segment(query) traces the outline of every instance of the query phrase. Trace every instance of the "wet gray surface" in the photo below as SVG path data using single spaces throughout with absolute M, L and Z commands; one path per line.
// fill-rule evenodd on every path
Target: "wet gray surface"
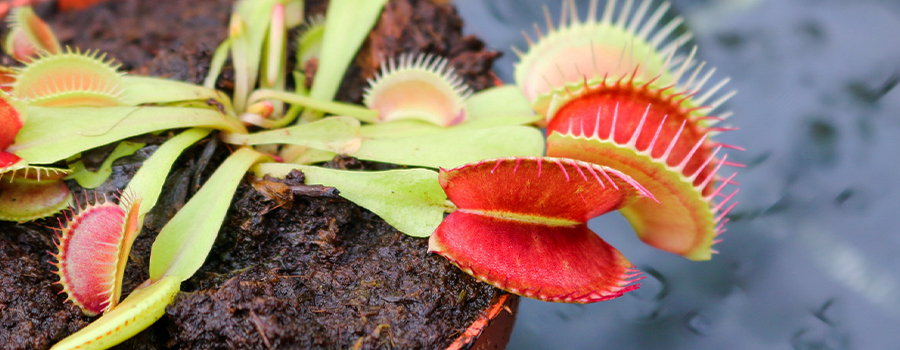
M 725 106 L 736 113 L 728 122 L 741 130 L 718 135 L 718 139 L 745 147 L 747 152 L 730 152 L 728 157 L 749 165 L 736 176 L 742 188 L 718 254 L 709 262 L 694 262 L 644 246 L 637 240 L 628 224 L 618 214 L 603 216 L 590 226 L 647 274 L 641 289 L 616 300 L 589 305 L 567 305 L 524 300 L 509 349 L 900 349 L 900 185 L 896 179 L 900 170 L 900 89 L 891 89 L 900 75 L 900 1 L 807 0 L 675 0 L 673 5 L 696 35 L 701 57 L 719 69 L 715 77 L 731 76 L 730 87 L 740 92 Z M 510 82 L 514 56 L 509 45 L 526 46 L 519 32 L 542 18 L 541 5 L 546 3 L 555 15 L 559 10 L 558 0 L 457 1 L 469 32 L 485 37 L 490 46 L 508 53 L 497 67 L 503 79 Z M 588 4 L 579 2 L 582 16 Z

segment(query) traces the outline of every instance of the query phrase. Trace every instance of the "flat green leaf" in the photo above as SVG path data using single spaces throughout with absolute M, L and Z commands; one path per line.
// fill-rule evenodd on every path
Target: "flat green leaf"
M 155 206 L 167 176 L 173 164 L 186 148 L 190 146 L 210 133 L 211 129 L 194 128 L 183 132 L 162 144 L 143 164 L 130 181 L 124 193 L 132 193 L 138 198 L 142 199 L 138 214 L 142 221 L 143 216 Z
M 544 151 L 544 138 L 540 131 L 532 127 L 520 126 L 503 126 L 470 130 L 458 130 L 450 129 L 445 131 L 407 137 L 364 140 L 358 152 L 350 154 L 360 159 L 382 162 L 436 168 L 440 167 L 450 169 L 464 164 L 492 158 L 519 156 L 542 156 Z
M 233 195 L 245 173 L 250 167 L 264 156 L 250 148 L 241 148 L 226 159 L 204 185 L 169 222 L 160 232 L 152 247 L 149 267 L 151 280 L 158 281 L 167 276 L 174 276 L 180 281 L 187 280 L 201 267 L 211 249 L 231 202 Z
M 259 176 L 267 174 L 278 177 L 285 177 L 292 169 L 299 169 L 306 175 L 306 184 L 318 184 L 338 188 L 341 196 L 371 211 L 405 234 L 417 237 L 427 237 L 436 229 L 443 219 L 447 206 L 447 198 L 438 182 L 438 173 L 424 169 L 410 169 L 370 172 L 339 170 L 293 164 L 266 163 L 257 165 L 253 171 Z
M 311 97 L 320 100 L 331 100 L 337 91 L 345 73 L 347 67 L 379 17 L 386 0 L 368 0 L 364 1 L 352 0 L 331 0 L 326 13 L 324 38 L 323 38 L 319 62 L 310 93 Z M 313 114 L 309 114 L 307 119 L 314 119 Z
M 531 124 L 543 118 L 542 116 L 536 115 L 502 115 L 486 118 L 471 119 L 452 127 L 457 130 L 474 129 L 502 126 L 523 125 Z
M 196 85 L 174 80 L 153 77 L 135 76 L 126 75 L 124 78 L 125 84 L 125 101 L 131 105 L 152 104 L 163 104 L 175 102 L 195 100 L 205 101 L 211 99 L 218 101 L 226 99 L 225 95 L 211 88 Z
M 368 124 L 361 127 L 361 135 L 365 137 L 374 139 L 387 138 L 404 137 L 428 134 L 448 130 L 456 127 L 447 128 L 428 122 L 412 119 L 401 119 L 392 121 L 380 123 Z
M 246 132 L 242 124 L 234 118 L 224 116 L 215 110 L 196 108 L 150 107 L 113 107 L 99 108 L 87 107 L 65 108 L 43 107 L 28 107 L 29 118 L 17 136 L 16 141 L 8 150 L 32 164 L 44 164 L 56 162 L 88 149 L 94 148 L 130 137 L 156 131 L 190 127 L 203 127 L 223 130 L 234 133 Z
M 176 278 L 168 277 L 144 287 L 140 287 L 133 292 L 121 303 L 84 328 L 69 336 L 53 346 L 50 350 L 67 350 L 71 349 L 90 350 L 96 350 L 107 349 L 128 339 L 150 326 L 165 314 L 165 308 L 173 301 L 180 288 L 180 281 Z
M 537 115 L 526 115 L 520 116 L 508 115 L 494 117 L 469 120 L 457 125 L 449 127 L 443 127 L 427 122 L 411 119 L 404 119 L 387 122 L 363 125 L 360 130 L 363 137 L 373 139 L 377 139 L 403 137 L 422 135 L 452 130 L 468 130 L 501 126 L 523 125 L 527 125 L 543 118 Z
M 478 92 L 466 100 L 466 105 L 467 117 L 472 120 L 476 119 L 489 118 L 501 116 L 530 116 L 535 114 L 531 105 L 519 87 L 514 85 L 504 85 L 506 86 L 494 87 Z
M 359 149 L 361 139 L 359 135 L 360 124 L 358 120 L 347 117 L 330 117 L 311 123 L 298 125 L 286 128 L 266 131 L 250 134 L 236 133 L 223 135 L 222 139 L 227 143 L 245 145 L 281 144 L 288 144 L 302 146 L 339 153 L 351 153 Z
M 80 160 L 70 166 L 73 172 L 68 178 L 76 180 L 81 187 L 92 189 L 102 185 L 112 173 L 112 163 L 117 159 L 131 155 L 145 145 L 144 143 L 137 143 L 125 141 L 119 144 L 107 157 L 96 172 L 89 171 Z

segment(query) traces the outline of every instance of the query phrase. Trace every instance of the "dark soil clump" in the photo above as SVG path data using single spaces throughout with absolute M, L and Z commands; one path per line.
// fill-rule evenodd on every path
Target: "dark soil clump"
M 32 230 L 23 227 L 12 230 L 9 223 L 2 223 L 0 227 L 0 260 L 0 348 L 10 350 L 17 349 L 26 350 L 47 348 L 58 340 L 88 324 L 80 309 L 70 303 L 63 303 L 66 296 L 58 294 L 58 287 L 51 284 L 59 278 L 48 270 L 48 263 L 44 260 L 45 256 L 39 250 L 47 245 L 45 233 Z
M 368 211 L 327 193 L 313 196 L 296 195 L 287 203 L 274 201 L 245 181 L 239 188 L 209 258 L 196 276 L 182 284 L 182 291 L 157 324 L 116 348 L 125 349 L 336 349 L 430 349 L 447 347 L 501 291 L 468 277 L 439 256 L 427 254 L 427 241 L 402 234 Z M 64 45 L 106 52 L 127 71 L 200 83 L 207 73 L 212 52 L 225 37 L 232 0 L 188 0 L 154 1 L 122 0 L 103 4 L 79 13 L 59 13 L 45 4 L 36 10 L 51 25 Z M 29 224 L 0 223 L 0 349 L 44 349 L 91 322 L 59 292 L 50 257 L 56 218 Z M 494 85 L 490 67 L 498 52 L 484 50 L 483 43 L 474 37 L 461 35 L 462 23 L 451 6 L 424 0 L 397 0 L 390 3 L 349 70 L 337 98 L 358 103 L 365 80 L 372 77 L 382 58 L 392 57 L 401 52 L 429 52 L 445 55 L 476 91 Z M 146 279 L 151 245 L 161 227 L 188 200 L 229 153 L 228 149 L 210 138 L 186 150 L 170 174 L 157 207 L 147 215 L 143 232 L 135 242 L 126 274 L 125 295 Z M 113 175 L 97 192 L 112 195 L 123 188 L 145 158 L 156 149 L 153 145 L 114 163 Z M 391 165 L 365 163 L 348 157 L 338 157 L 326 166 L 357 170 L 387 168 Z M 326 1 L 307 1 L 307 15 L 323 11 Z M 228 69 L 218 87 L 228 89 Z M 299 178 L 284 180 L 286 185 L 301 186 Z M 74 194 L 83 196 L 83 190 L 70 181 Z
M 459 326 L 471 323 L 478 314 L 470 311 L 486 308 L 497 291 L 488 285 L 477 283 L 441 258 L 427 253 L 427 242 L 400 233 L 370 213 L 343 199 L 296 197 L 290 209 L 272 209 L 276 204 L 248 186 L 242 186 L 229 217 L 229 222 L 217 241 L 214 252 L 203 269 L 183 286 L 184 291 L 167 310 L 175 347 L 197 349 L 244 348 L 343 348 L 358 344 L 364 348 L 431 348 L 438 344 L 448 345 L 464 328 Z

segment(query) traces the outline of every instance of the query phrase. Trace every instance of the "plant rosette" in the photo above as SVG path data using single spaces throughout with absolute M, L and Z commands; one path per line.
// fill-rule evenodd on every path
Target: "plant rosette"
M 29 63 L 15 71 L 11 95 L 27 101 L 8 130 L 0 130 L 0 141 L 9 133 L 15 141 L 2 149 L 35 164 L 77 163 L 79 153 L 142 134 L 190 128 L 163 144 L 131 181 L 120 204 L 97 200 L 75 210 L 63 227 L 56 257 L 64 292 L 89 315 L 104 313 L 95 323 L 60 342 L 55 348 L 105 348 L 129 338 L 161 317 L 183 283 L 202 266 L 223 224 L 233 195 L 248 169 L 262 178 L 251 184 L 280 208 L 298 189 L 264 176 L 282 177 L 301 169 L 308 183 L 337 188 L 341 196 L 366 208 L 406 235 L 429 238 L 429 249 L 478 279 L 512 293 L 547 301 L 587 303 L 612 299 L 636 288 L 639 273 L 620 253 L 587 228 L 587 220 L 613 210 L 622 210 L 642 240 L 653 246 L 694 259 L 708 259 L 715 236 L 722 231 L 731 195 L 723 195 L 723 188 L 732 181 L 715 175 L 728 160 L 716 158 L 719 148 L 729 146 L 710 141 L 710 134 L 729 129 L 712 126 L 725 117 L 708 115 L 731 95 L 703 105 L 725 82 L 694 98 L 711 74 L 698 65 L 686 83 L 681 83 L 684 72 L 695 65 L 692 52 L 687 58 L 676 56 L 687 35 L 657 49 L 680 22 L 679 18 L 654 31 L 669 5 L 655 9 L 645 23 L 651 1 L 642 1 L 630 18 L 632 1 L 626 1 L 618 20 L 611 20 L 616 1 L 610 1 L 601 21 L 595 21 L 596 0 L 586 22 L 580 22 L 573 2 L 565 1 L 561 24 L 522 56 L 516 75 L 523 92 L 514 87 L 492 89 L 473 94 L 441 57 L 410 53 L 386 60 L 365 93 L 366 108 L 331 101 L 353 57 L 381 13 L 384 2 L 332 1 L 323 20 L 312 21 L 301 37 L 297 54 L 304 67 L 318 62 L 310 90 L 306 91 L 305 75 L 294 72 L 296 91 L 286 91 L 287 28 L 300 23 L 302 2 L 294 0 L 238 1 L 230 20 L 227 39 L 216 49 L 204 87 L 149 78 L 123 76 L 97 53 L 62 52 L 31 34 L 9 40 L 10 49 L 29 53 L 20 59 Z M 184 149 L 211 132 L 219 129 L 218 139 L 237 148 L 158 234 L 149 257 L 149 280 L 119 304 L 124 266 L 145 214 L 156 204 L 169 169 Z M 373 172 L 353 172 L 310 166 L 342 153 L 358 159 L 424 168 Z M 450 348 L 463 346 L 512 306 L 515 297 L 498 300 Z M 234 67 L 234 93 L 230 98 L 212 89 L 229 55 Z M 549 139 L 527 124 L 546 117 Z M 590 57 L 588 61 L 562 65 L 559 58 Z M 33 177 L 26 172 L 14 184 L 22 190 Z M 140 148 L 126 145 L 113 151 L 117 157 Z M 39 30 L 38 21 L 18 21 Z M 84 242 L 104 242 L 100 250 Z M 248 133 L 245 124 L 263 129 Z M 18 50 L 28 40 L 33 48 Z
M 127 185 L 121 203 L 97 199 L 73 206 L 71 214 L 61 226 L 55 262 L 65 294 L 88 315 L 101 315 L 94 323 L 56 344 L 54 348 L 106 348 L 131 337 L 163 315 L 164 308 L 172 302 L 181 282 L 191 277 L 202 264 L 218 232 L 237 185 L 246 170 L 256 163 L 272 161 L 249 146 L 267 147 L 271 135 L 282 134 L 276 145 L 294 145 L 335 153 L 350 153 L 360 158 L 433 168 L 456 166 L 488 157 L 540 155 L 544 148 L 540 131 L 523 125 L 537 119 L 512 89 L 495 89 L 473 97 L 441 59 L 418 56 L 420 63 L 405 68 L 424 68 L 427 84 L 449 84 L 453 103 L 445 110 L 417 111 L 401 100 L 401 109 L 412 110 L 413 120 L 430 121 L 430 112 L 453 116 L 448 124 L 441 118 L 427 127 L 395 118 L 378 121 L 378 127 L 363 130 L 360 121 L 375 115 L 368 109 L 325 101 L 329 97 L 316 97 L 318 87 L 333 83 L 314 84 L 309 94 L 287 94 L 271 72 L 284 73 L 277 58 L 285 52 L 277 33 L 291 23 L 287 10 L 293 1 L 269 1 L 258 8 L 245 1 L 235 8 L 228 46 L 237 66 L 249 69 L 237 74 L 241 85 L 233 106 L 230 99 L 211 89 L 156 79 L 123 75 L 97 52 L 34 50 L 25 66 L 17 69 L 11 93 L 26 102 L 21 110 L 30 117 L 10 132 L 15 139 L 6 152 L 35 164 L 73 164 L 79 183 L 101 183 L 105 180 L 83 175 L 79 154 L 138 135 L 189 128 L 164 142 Z M 168 222 L 156 238 L 149 265 L 150 279 L 120 302 L 123 270 L 135 237 L 139 234 L 145 213 L 155 206 L 168 171 L 184 149 L 209 133 L 211 129 L 221 130 L 220 139 L 239 148 L 218 169 L 194 197 Z M 500 298 L 459 340 L 466 345 L 515 308 L 515 296 Z M 294 117 L 278 112 L 277 103 L 287 103 L 313 111 L 348 115 L 308 120 L 293 126 L 279 125 Z M 385 99 L 409 88 L 389 82 L 392 78 L 383 75 L 373 94 Z M 411 235 L 428 235 L 443 217 L 430 215 L 429 228 L 398 225 L 400 230 Z M 342 11 L 326 17 L 326 25 L 342 29 L 341 21 L 358 23 L 361 13 L 349 17 Z M 489 101 L 497 98 L 518 100 L 510 109 L 500 110 L 499 118 L 485 118 L 498 111 Z M 263 131 L 250 134 L 237 119 L 262 121 Z M 396 160 L 385 156 L 421 144 L 421 151 Z M 349 55 L 345 47 L 338 53 L 324 40 L 320 57 Z M 457 152 L 440 151 L 457 139 L 470 137 Z M 116 157 L 129 154 L 141 146 L 115 147 Z M 373 24 L 381 5 L 362 15 L 372 17 L 362 22 Z M 370 28 L 362 26 L 353 34 L 362 40 Z M 429 210 L 447 210 L 445 197 Z M 410 169 L 418 176 L 437 174 L 432 170 Z M 327 65 L 321 66 L 317 78 L 329 75 Z M 332 8 L 345 8 L 352 3 L 335 1 Z M 435 176 L 428 179 L 440 194 Z M 28 174 L 21 174 L 19 180 L 32 180 Z M 345 176 L 329 174 L 329 181 Z M 377 92 L 390 84 L 387 92 Z M 52 177 L 60 185 L 61 176 Z M 406 74 L 399 70 L 390 75 Z

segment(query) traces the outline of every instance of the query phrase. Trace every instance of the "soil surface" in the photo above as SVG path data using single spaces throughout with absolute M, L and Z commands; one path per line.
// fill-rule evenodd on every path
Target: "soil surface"
M 157 324 L 117 348 L 126 349 L 279 349 L 287 348 L 426 349 L 446 347 L 501 292 L 466 275 L 439 256 L 427 254 L 427 241 L 402 235 L 373 214 L 320 188 L 313 188 L 284 203 L 272 200 L 245 180 L 239 188 L 209 259 L 197 274 L 182 285 L 182 291 Z M 212 51 L 225 36 L 232 0 L 170 0 L 163 7 L 154 1 L 120 0 L 76 13 L 57 13 L 50 2 L 39 5 L 35 10 L 49 22 L 64 45 L 106 52 L 127 71 L 199 83 L 206 75 Z M 56 217 L 27 224 L 0 222 L 0 343 L 3 349 L 44 349 L 92 321 L 62 296 L 51 264 Z M 430 52 L 445 55 L 476 91 L 493 85 L 495 80 L 489 69 L 499 53 L 486 50 L 478 39 L 460 34 L 462 23 L 451 6 L 428 1 L 402 0 L 390 2 L 375 29 L 354 61 L 339 92 L 339 99 L 359 102 L 364 80 L 372 77 L 382 58 L 408 51 Z M 157 207 L 148 214 L 142 234 L 136 240 L 126 274 L 125 295 L 147 278 L 150 247 L 158 231 L 193 194 L 230 151 L 211 137 L 186 150 L 169 176 Z M 142 163 L 170 133 L 141 140 L 149 145 L 132 156 L 116 161 L 111 178 L 96 191 L 112 196 L 122 189 Z M 383 167 L 343 157 L 325 165 L 360 170 Z M 307 1 L 307 14 L 324 12 L 326 1 Z M 85 153 L 82 158 L 102 160 L 108 149 Z M 292 186 L 303 186 L 301 173 L 282 182 Z M 84 191 L 74 182 L 68 183 L 75 195 L 84 198 Z M 230 88 L 227 70 L 218 87 Z

